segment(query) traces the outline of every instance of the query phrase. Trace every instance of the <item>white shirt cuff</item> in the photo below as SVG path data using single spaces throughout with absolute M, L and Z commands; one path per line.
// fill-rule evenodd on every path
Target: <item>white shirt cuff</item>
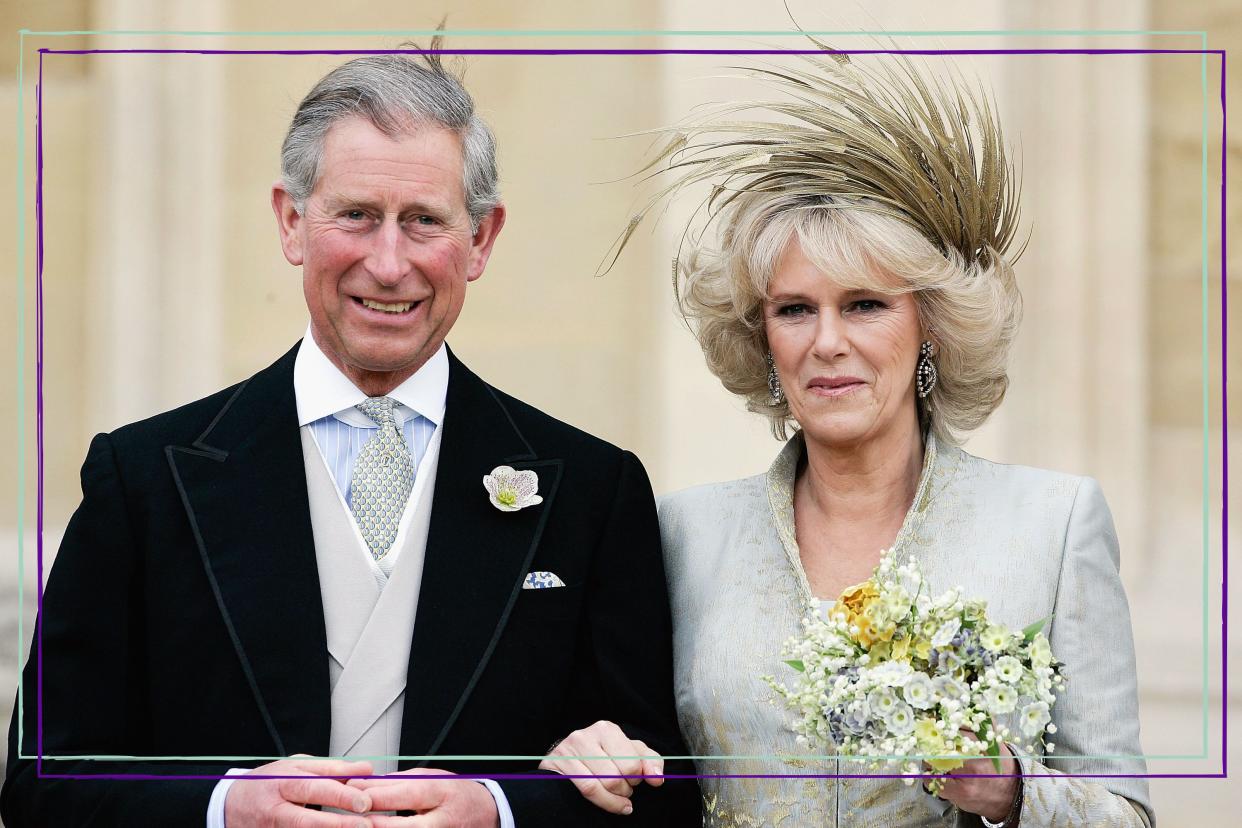
M 228 792 L 235 780 L 224 778 L 217 783 L 210 798 L 206 818 L 206 828 L 226 828 L 225 821 L 225 804 Z M 237 776 L 249 773 L 251 769 L 245 768 L 234 768 L 227 772 L 226 776 Z
M 515 828 L 515 821 L 506 796 L 497 781 L 488 779 L 480 779 L 479 782 L 485 786 L 492 795 L 495 801 L 499 817 L 499 828 Z M 223 823 L 219 827 L 209 825 L 209 828 L 224 828 Z

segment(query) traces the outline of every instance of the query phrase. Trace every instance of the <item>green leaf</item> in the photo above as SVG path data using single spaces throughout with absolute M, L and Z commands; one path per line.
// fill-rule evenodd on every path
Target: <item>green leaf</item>
M 799 672 L 805 672 L 805 668 L 804 663 L 800 660 L 788 660 L 784 662 L 789 666 L 795 670 Z
M 1045 625 L 1050 621 L 1053 615 L 1050 615 L 1040 620 L 1029 625 L 1022 630 L 1025 641 L 1030 642 L 1037 634 L 1041 632 Z
M 992 758 L 993 765 L 997 773 L 1001 773 L 1000 753 L 999 744 L 995 737 L 995 729 L 990 719 L 983 726 L 981 735 L 982 740 L 986 742 L 988 748 L 987 755 Z
M 997 773 L 1000 773 L 1002 769 L 1000 758 L 999 744 L 994 738 L 988 742 L 988 754 L 992 759 L 993 765 Z

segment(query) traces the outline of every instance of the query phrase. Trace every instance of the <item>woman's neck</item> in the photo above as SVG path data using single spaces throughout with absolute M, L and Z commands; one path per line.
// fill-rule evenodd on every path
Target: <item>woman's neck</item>
M 806 465 L 798 479 L 799 499 L 836 523 L 861 525 L 892 522 L 896 516 L 904 517 L 914 499 L 921 472 L 924 452 L 923 440 L 916 423 L 910 428 L 893 429 L 890 434 L 846 447 L 829 445 L 806 437 Z

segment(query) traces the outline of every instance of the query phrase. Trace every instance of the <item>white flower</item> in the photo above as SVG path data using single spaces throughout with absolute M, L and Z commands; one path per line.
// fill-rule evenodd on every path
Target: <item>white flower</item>
M 954 701 L 968 694 L 967 688 L 960 682 L 948 675 L 938 675 L 932 681 L 932 685 L 935 692 L 941 697 L 942 701 Z
M 1012 656 L 1003 656 L 996 660 L 994 667 L 997 675 L 1001 681 L 1012 684 L 1019 680 L 1023 674 L 1023 669 L 1020 661 Z
M 527 470 L 517 471 L 508 466 L 499 466 L 483 477 L 483 484 L 489 495 L 490 502 L 499 510 L 509 512 L 540 504 L 543 499 L 536 493 L 538 489 L 538 477 L 534 471 Z
M 993 714 L 1006 714 L 1013 711 L 1017 702 L 1017 696 L 1013 689 L 1005 685 L 999 685 L 989 688 L 984 695 L 984 703 L 988 711 Z
M 1052 655 L 1047 638 L 1042 634 L 1036 634 L 1030 643 L 1029 652 L 1032 664 L 1036 667 L 1048 667 L 1052 659 Z
M 1006 646 L 1010 635 L 1008 629 L 1004 625 L 998 624 L 994 624 L 989 626 L 980 637 L 980 642 L 984 648 L 991 652 L 997 652 L 1001 650 Z
M 909 593 L 902 586 L 898 585 L 883 594 L 881 603 L 889 619 L 900 620 L 909 612 L 911 601 Z
M 939 656 L 938 672 L 949 675 L 955 674 L 962 669 L 962 661 L 956 654 L 951 651 L 943 651 Z
M 1041 733 L 1050 720 L 1049 705 L 1044 702 L 1034 702 L 1025 706 L 1020 713 L 1019 724 L 1024 734 L 1029 738 L 1033 738 Z
M 845 729 L 856 736 L 862 734 L 870 718 L 870 710 L 865 700 L 859 700 L 847 708 L 842 723 Z
M 902 686 L 914 671 L 908 662 L 898 661 L 885 661 L 869 670 L 869 679 L 876 684 L 891 687 Z
M 871 691 L 868 695 L 867 699 L 870 709 L 876 714 L 882 718 L 887 718 L 888 714 L 897 706 L 899 702 L 896 695 L 892 689 L 888 687 L 882 687 Z
M 949 610 L 954 608 L 959 603 L 962 590 L 960 586 L 947 591 L 935 599 L 933 603 L 933 607 L 939 610 Z
M 908 595 L 917 595 L 920 593 L 923 580 L 921 574 L 916 566 L 910 562 L 898 569 L 898 582 Z
M 933 684 L 925 673 L 915 673 L 906 683 L 903 689 L 903 695 L 905 699 L 912 707 L 923 710 L 933 707 L 936 703 Z
M 890 732 L 895 735 L 903 735 L 913 732 L 915 725 L 915 718 L 913 710 L 909 705 L 898 702 L 885 718 L 885 722 Z
M 953 617 L 943 624 L 931 639 L 931 646 L 938 648 L 942 648 L 948 645 L 961 628 L 961 621 L 960 617 Z

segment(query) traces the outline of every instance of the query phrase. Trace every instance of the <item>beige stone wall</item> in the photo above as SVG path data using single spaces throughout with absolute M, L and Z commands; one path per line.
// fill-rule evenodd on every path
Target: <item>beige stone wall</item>
M 1237 416 L 1242 398 L 1235 378 L 1227 392 L 1232 428 L 1222 422 L 1220 381 L 1210 382 L 1207 395 L 1208 423 L 1204 423 L 1202 384 L 1203 309 L 1200 302 L 1204 241 L 1208 260 L 1207 342 L 1209 375 L 1219 379 L 1221 367 L 1220 167 L 1222 150 L 1230 163 L 1228 228 L 1236 232 L 1239 189 L 1236 166 L 1242 144 L 1232 129 L 1227 147 L 1221 148 L 1218 117 L 1209 118 L 1207 207 L 1213 226 L 1203 239 L 1198 221 L 1203 194 L 1197 182 L 1203 162 L 1201 93 L 1193 89 L 1203 70 L 1199 60 L 1177 58 L 1153 62 L 1150 70 L 1152 123 L 1149 135 L 1151 215 L 1145 252 L 1149 260 L 1147 370 L 1151 380 L 1145 406 L 1150 430 L 1148 454 L 1153 472 L 1148 487 L 1147 553 L 1152 563 L 1145 604 L 1150 608 L 1136 629 L 1145 633 L 1147 663 L 1153 666 L 1143 724 L 1149 733 L 1173 733 L 1185 726 L 1191 706 L 1187 687 L 1203 685 L 1199 670 L 1173 655 L 1202 640 L 1187 605 L 1169 604 L 1166 590 L 1188 582 L 1187 573 L 1201 571 L 1199 543 L 1206 498 L 1212 559 L 1208 579 L 1211 592 L 1218 592 L 1221 581 L 1221 433 L 1227 434 L 1236 458 Z M 1183 3 L 1160 0 L 1151 4 L 1151 28 L 1209 29 L 1211 48 L 1227 48 L 1233 57 L 1242 43 L 1242 22 L 1233 3 L 1211 0 Z M 1224 815 L 1229 789 L 1236 804 L 1237 783 L 1177 780 L 1156 782 L 1153 788 L 1171 814 L 1168 824 L 1201 824 Z M 1208 648 L 1214 660 L 1207 677 L 1209 752 L 1221 756 L 1221 705 L 1226 702 L 1231 735 L 1236 735 L 1242 722 L 1242 702 L 1236 669 L 1231 668 L 1229 696 L 1222 700 L 1219 601 L 1210 600 Z M 1228 261 L 1228 367 L 1235 371 L 1239 365 L 1238 311 L 1241 294 L 1236 243 Z M 1208 59 L 1208 99 L 1214 108 L 1219 106 L 1219 58 Z M 1232 60 L 1228 79 L 1232 109 L 1236 111 L 1240 74 Z M 1237 621 L 1231 623 L 1230 664 L 1238 664 Z M 1210 469 L 1205 494 L 1201 468 L 1206 437 Z M 1235 737 L 1228 753 L 1234 768 L 1241 757 Z M 1231 457 L 1230 470 L 1236 493 L 1239 465 Z M 1231 595 L 1238 596 L 1242 580 L 1230 577 Z M 1236 560 L 1238 535 L 1232 529 L 1228 539 Z M 1237 516 L 1240 499 L 1232 494 L 1228 505 Z
M 1209 616 L 1207 691 L 1210 759 L 1153 759 L 1157 772 L 1211 772 L 1219 768 L 1220 405 L 1219 228 L 1209 226 L 1209 596 L 1202 604 L 1203 445 L 1200 175 L 1203 105 L 1197 56 L 961 58 L 995 89 L 1006 124 L 1021 144 L 1031 246 L 1018 267 L 1028 307 L 1007 402 L 968 447 L 988 457 L 1091 474 L 1101 479 L 1117 519 L 1139 651 L 1145 748 L 1151 755 L 1203 752 L 1203 620 Z M 78 499 L 77 470 L 92 434 L 190 400 L 251 374 L 288 348 L 306 326 L 299 276 L 281 257 L 267 200 L 282 131 L 300 96 L 337 57 L 48 57 L 45 72 L 45 517 L 49 552 Z M 672 309 L 667 278 L 682 204 L 654 231 L 643 230 L 614 271 L 600 280 L 592 274 L 632 210 L 639 191 L 620 179 L 636 168 L 647 143 L 610 137 L 671 122 L 702 101 L 735 98 L 748 91 L 719 77 L 725 58 L 557 57 L 473 57 L 466 81 L 499 136 L 502 183 L 511 216 L 484 279 L 474 285 L 450 344 L 481 374 L 520 397 L 640 454 L 660 491 L 759 472 L 777 449 L 763 425 L 717 385 Z M 81 0 L 0 6 L 0 29 L 430 29 L 447 9 L 453 29 L 788 30 L 783 4 L 686 2 L 578 5 L 557 2 L 452 4 L 172 2 L 149 0 Z M 1226 0 L 1021 4 L 997 2 L 939 3 L 934 17 L 918 2 L 793 6 L 803 27 L 824 29 L 1208 29 L 1211 48 L 1238 44 L 1241 25 Z M 27 586 L 34 587 L 34 394 L 33 49 L 90 45 L 241 48 L 387 48 L 402 38 L 372 36 L 282 38 L 27 38 L 26 110 L 26 469 L 0 476 L 0 586 L 16 571 L 16 496 L 25 491 Z M 548 46 L 740 48 L 793 44 L 791 37 L 564 37 L 549 35 L 520 40 L 478 34 L 454 39 L 462 47 Z M 1226 815 L 1225 782 L 1158 780 L 1153 786 L 1163 825 L 1199 824 Z M 977 48 L 1109 46 L 1197 48 L 1197 38 L 903 38 L 899 45 Z M 0 427 L 16 434 L 14 310 L 4 322 Z M 16 124 L 16 37 L 0 43 L 0 112 Z M 15 606 L 0 612 L 0 662 L 11 684 L 17 647 Z M 16 198 L 0 198 L 0 257 L 17 261 Z M 12 195 L 17 133 L 0 131 L 0 188 Z M 1218 181 L 1219 109 L 1208 116 L 1209 182 Z M 17 308 L 16 279 L 0 280 L 0 298 Z M 27 593 L 24 634 L 29 639 L 32 595 Z M 1235 689 L 1229 700 L 1233 722 L 1241 705 Z M 1218 194 L 1211 192 L 1208 217 L 1218 216 Z M 842 36 L 836 42 L 866 47 L 870 41 Z

